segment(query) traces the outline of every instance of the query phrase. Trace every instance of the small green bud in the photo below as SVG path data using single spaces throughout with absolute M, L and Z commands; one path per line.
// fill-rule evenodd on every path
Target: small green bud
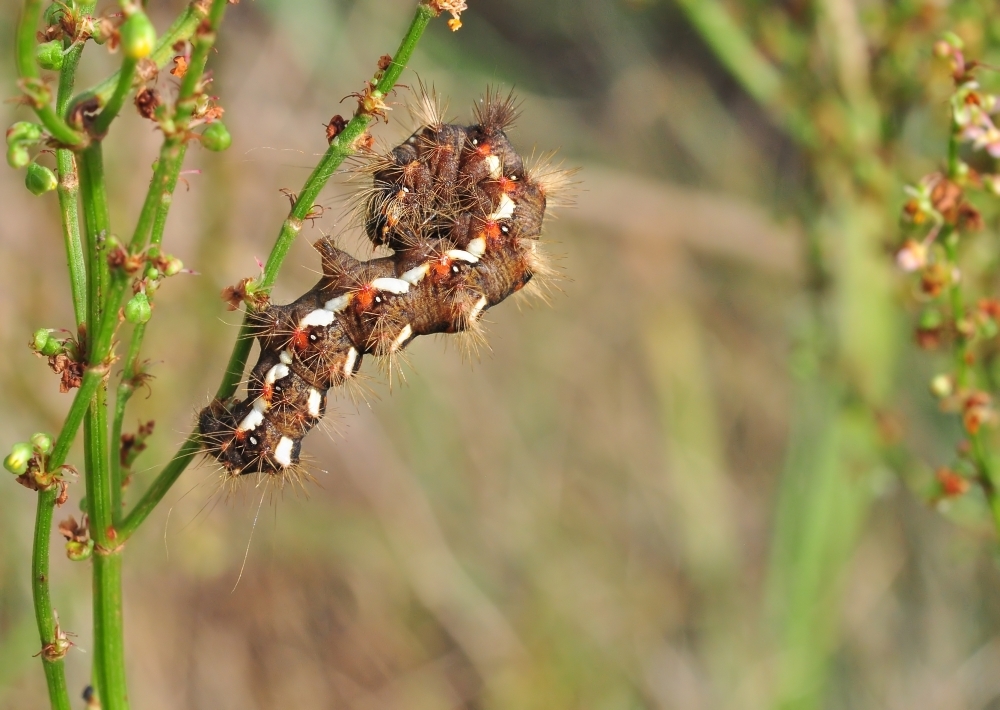
M 94 546 L 94 540 L 88 540 L 85 542 L 71 540 L 66 542 L 66 547 L 67 557 L 72 561 L 85 561 L 91 557 Z
M 155 266 L 150 266 L 146 269 L 145 276 L 149 281 L 155 281 L 161 277 L 161 272 Z
M 122 25 L 120 29 L 121 45 L 125 56 L 130 59 L 137 60 L 145 58 L 151 54 L 156 43 L 156 32 L 151 22 L 146 14 L 140 10 L 135 10 Z
M 52 437 L 48 434 L 43 432 L 39 432 L 32 435 L 30 441 L 35 451 L 43 455 L 47 455 L 51 453 L 54 447 L 54 443 Z
M 63 49 L 62 42 L 58 40 L 54 40 L 37 45 L 36 51 L 36 59 L 39 65 L 43 69 L 56 71 L 62 68 L 63 60 Z
M 15 169 L 20 169 L 26 167 L 31 161 L 30 155 L 27 149 L 21 145 L 14 145 L 8 147 L 6 155 L 8 164 Z
M 926 308 L 921 314 L 919 318 L 918 327 L 922 330 L 934 330 L 943 326 L 944 322 L 944 318 L 939 310 L 932 308 Z
M 19 145 L 23 146 L 36 143 L 41 140 L 43 134 L 41 125 L 26 121 L 22 121 L 12 124 L 6 132 L 6 141 L 8 146 L 12 146 Z
M 53 336 L 51 330 L 43 328 L 37 330 L 33 335 L 30 345 L 33 350 L 38 353 L 47 357 L 58 354 L 64 350 L 64 346 L 63 342 Z
M 178 274 L 183 268 L 183 262 L 175 257 L 168 257 L 164 270 L 164 275 L 169 277 Z
M 21 475 L 26 472 L 28 464 L 34 456 L 33 446 L 27 442 L 19 442 L 13 446 L 9 454 L 4 460 L 4 466 L 7 470 L 15 475 Z
M 943 33 L 942 39 L 956 49 L 960 51 L 964 49 L 964 41 L 955 33 L 948 31 Z
M 28 190 L 34 195 L 39 196 L 56 188 L 58 184 L 58 180 L 52 170 L 37 163 L 31 163 L 28 167 L 25 180 L 25 184 Z
M 232 140 L 231 136 L 226 127 L 221 121 L 215 121 L 207 126 L 201 135 L 202 145 L 209 150 L 216 152 L 220 152 L 226 150 L 231 144 Z
M 82 496 L 79 500 L 79 508 L 82 513 L 87 514 L 88 512 L 88 502 L 86 496 Z
M 43 22 L 46 27 L 54 26 L 59 24 L 62 16 L 66 10 L 57 2 L 52 2 L 45 10 L 43 14 Z
M 131 323 L 136 324 L 146 323 L 151 318 L 151 307 L 145 293 L 139 292 L 134 295 L 125 306 L 124 311 L 125 318 Z

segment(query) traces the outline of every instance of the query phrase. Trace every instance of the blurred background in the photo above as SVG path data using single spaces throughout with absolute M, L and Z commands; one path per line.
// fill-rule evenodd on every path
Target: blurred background
M 1000 16 L 986 0 L 732 0 L 471 0 L 461 32 L 433 22 L 402 81 L 415 87 L 418 76 L 451 100 L 448 115 L 463 122 L 488 83 L 514 87 L 525 103 L 512 139 L 523 155 L 558 148 L 566 166 L 581 166 L 575 206 L 550 213 L 544 240 L 563 272 L 550 306 L 503 305 L 488 312 L 490 347 L 471 363 L 446 336 L 411 345 L 405 382 L 391 386 L 369 361 L 368 402 L 331 399 L 330 431 L 305 440 L 317 483 L 274 496 L 249 486 L 228 497 L 209 464 L 188 470 L 126 551 L 125 606 L 130 693 L 135 708 L 567 709 L 712 708 L 1000 708 L 1000 584 L 994 535 L 976 492 L 946 507 L 929 503 L 933 468 L 951 457 L 960 426 L 938 410 L 925 385 L 946 358 L 914 349 L 908 283 L 891 269 L 903 185 L 940 166 L 946 150 L 950 75 L 930 52 L 945 29 L 964 38 L 969 56 L 1000 64 Z M 222 155 L 191 148 L 164 244 L 199 275 L 172 279 L 159 292 L 144 352 L 155 363 L 149 395 L 135 398 L 128 426 L 155 417 L 155 432 L 133 487 L 144 488 L 180 443 L 219 382 L 240 319 L 219 300 L 219 290 L 257 272 L 289 207 L 280 189 L 298 190 L 325 146 L 323 126 L 396 45 L 412 13 L 413 0 L 247 0 L 230 8 L 210 65 L 234 145 Z M 69 402 L 51 372 L 25 345 L 36 327 L 68 327 L 72 319 L 55 196 L 31 197 L 17 171 L 0 169 L 0 444 L 5 447 L 37 430 L 57 431 Z M 46 702 L 28 584 L 34 496 L 6 480 L 0 513 L 0 708 L 41 708 Z M 105 145 L 114 225 L 127 234 L 136 218 L 161 137 L 127 109 Z M 66 668 L 75 694 L 87 685 L 91 660 L 89 568 L 64 558 L 61 539 L 53 539 L 53 596 L 63 627 L 77 634 Z M 324 216 L 303 231 L 274 291 L 277 302 L 291 301 L 312 285 L 319 266 L 309 244 L 327 232 L 361 255 L 370 251 L 343 216 L 352 184 L 342 176 L 323 194 Z M 997 216 L 987 208 L 987 228 L 971 245 L 984 292 L 996 292 Z M 18 2 L 0 0 L 0 79 L 5 97 L 16 93 L 11 56 Z M 113 71 L 119 59 L 94 46 L 84 54 L 81 88 Z M 386 147 L 409 134 L 401 88 L 388 123 L 373 130 Z M 181 9 L 181 2 L 156 2 L 148 10 L 161 31 Z M 0 109 L 6 125 L 29 114 L 8 101 Z M 56 520 L 78 512 L 81 482 Z

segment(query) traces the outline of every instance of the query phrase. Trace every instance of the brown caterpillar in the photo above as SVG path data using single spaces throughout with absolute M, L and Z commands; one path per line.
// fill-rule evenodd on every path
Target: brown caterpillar
M 288 306 L 269 305 L 251 315 L 261 354 L 249 377 L 246 400 L 214 401 L 198 415 L 204 449 L 220 462 L 228 476 L 258 473 L 279 475 L 298 466 L 302 439 L 325 415 L 327 389 L 342 385 L 356 374 L 366 353 L 389 359 L 418 335 L 478 331 L 483 313 L 549 270 L 537 247 L 549 195 L 564 185 L 566 172 L 544 169 L 528 170 L 505 134 L 518 115 L 512 95 L 502 97 L 489 90 L 475 108 L 476 124 L 465 126 L 444 123 L 435 98 L 424 91 L 416 108 L 422 127 L 388 154 L 370 156 L 361 168 L 373 181 L 358 197 L 358 215 L 372 244 L 390 249 L 393 255 L 361 262 L 337 248 L 327 237 L 313 245 L 321 254 L 323 277 L 312 289 Z

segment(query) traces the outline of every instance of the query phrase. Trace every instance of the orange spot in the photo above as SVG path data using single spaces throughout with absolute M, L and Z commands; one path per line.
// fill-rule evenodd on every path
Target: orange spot
M 502 235 L 500 224 L 494 220 L 489 220 L 485 223 L 482 235 L 486 237 L 488 241 L 497 241 L 501 239 Z
M 371 286 L 367 285 L 362 287 L 354 294 L 353 301 L 361 312 L 365 312 L 369 310 L 374 300 L 374 290 Z
M 235 434 L 235 439 L 238 441 L 243 441 L 246 435 L 245 431 L 241 429 L 236 429 Z
M 450 273 L 451 261 L 448 257 L 443 256 L 431 262 L 430 267 L 432 278 L 436 280 L 439 280 L 447 277 Z
M 294 348 L 298 350 L 303 350 L 307 348 L 309 344 L 308 333 L 305 329 L 296 328 L 293 332 L 291 343 Z
M 265 383 L 262 389 L 262 396 L 265 400 L 270 401 L 273 395 L 273 385 Z

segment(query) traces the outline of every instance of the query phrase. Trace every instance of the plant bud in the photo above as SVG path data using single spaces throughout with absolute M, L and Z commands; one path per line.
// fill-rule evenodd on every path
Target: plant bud
M 43 455 L 47 455 L 51 453 L 54 447 L 54 443 L 52 437 L 48 434 L 43 432 L 39 432 L 32 435 L 30 441 L 33 446 L 35 451 Z
M 87 514 L 88 512 L 88 502 L 86 496 L 82 496 L 79 501 L 79 508 L 82 513 Z
M 120 27 L 121 43 L 124 55 L 129 58 L 135 60 L 143 59 L 151 54 L 156 42 L 156 32 L 151 22 L 146 14 L 140 10 L 135 10 Z
M 85 561 L 91 557 L 94 546 L 94 540 L 88 540 L 85 542 L 71 540 L 66 542 L 66 547 L 67 557 L 72 561 Z
M 134 324 L 142 324 L 147 322 L 151 316 L 151 307 L 145 293 L 139 292 L 134 295 L 125 306 L 124 313 L 126 320 Z
M 15 169 L 20 169 L 26 167 L 30 162 L 30 155 L 27 149 L 20 145 L 9 146 L 6 155 L 8 164 Z
M 31 122 L 23 121 L 12 124 L 6 132 L 6 141 L 8 146 L 13 146 L 18 145 L 22 146 L 36 143 L 42 139 L 42 129 L 40 125 Z
M 4 466 L 7 470 L 15 475 L 21 475 L 25 473 L 29 463 L 32 459 L 34 455 L 33 446 L 27 442 L 19 442 L 13 446 L 9 454 L 4 460 Z
M 207 126 L 207 127 L 201 135 L 202 144 L 206 149 L 216 152 L 220 152 L 225 150 L 230 146 L 232 141 L 231 136 L 226 127 L 221 121 L 216 121 Z
M 57 71 L 62 68 L 63 60 L 63 49 L 62 42 L 58 40 L 55 40 L 37 45 L 36 51 L 36 59 L 41 69 Z
M 173 276 L 180 272 L 183 268 L 183 262 L 175 257 L 168 257 L 164 270 L 164 276 Z
M 37 163 L 31 163 L 28 167 L 25 180 L 25 184 L 28 190 L 34 195 L 39 196 L 56 188 L 58 184 L 58 180 L 52 170 Z
M 51 356 L 57 354 L 62 348 L 62 343 L 56 338 L 52 336 L 52 331 L 48 329 L 42 328 L 35 331 L 29 346 L 37 353 L 47 356 Z

